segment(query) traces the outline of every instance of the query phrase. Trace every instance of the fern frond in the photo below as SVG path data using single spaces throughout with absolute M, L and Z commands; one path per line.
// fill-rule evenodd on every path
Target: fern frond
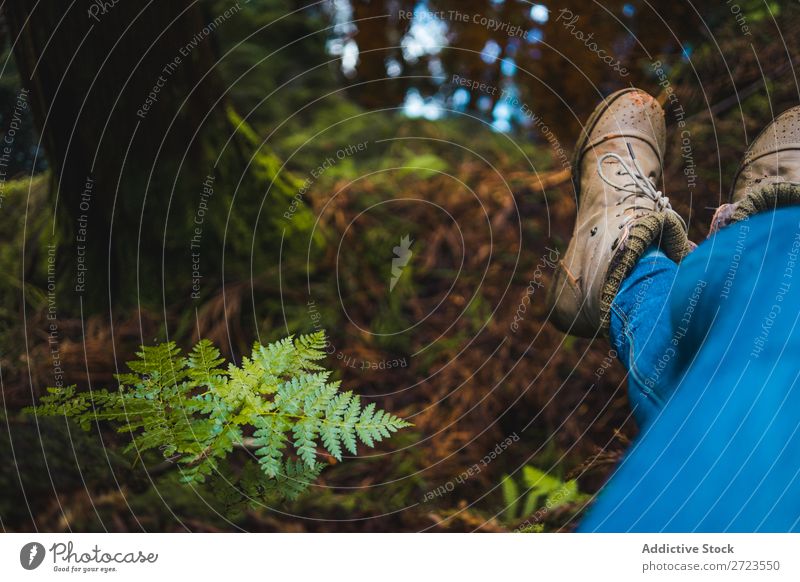
M 327 343 L 324 332 L 320 331 L 312 334 L 299 336 L 293 343 L 295 349 L 296 361 L 296 365 L 301 369 L 311 371 L 324 369 L 316 362 L 326 356 L 324 349 Z
M 27 409 L 39 415 L 71 417 L 86 430 L 100 420 L 133 437 L 125 451 L 141 454 L 157 449 L 180 469 L 182 482 L 200 485 L 222 470 L 241 494 L 253 498 L 295 499 L 318 476 L 324 464 L 317 460 L 319 446 L 341 462 L 344 450 L 356 455 L 358 440 L 370 447 L 410 424 L 370 404 L 362 409 L 359 397 L 351 392 L 340 392 L 340 382 L 330 380 L 330 373 L 318 363 L 325 355 L 326 337 L 321 331 L 313 334 L 285 338 L 266 346 L 255 344 L 251 354 L 238 365 L 225 363 L 218 349 L 210 342 L 202 339 L 186 357 L 173 342 L 143 347 L 129 366 L 131 372 L 117 375 L 119 387 L 113 391 L 77 392 L 75 386 L 49 389 L 36 408 Z M 232 452 L 246 440 L 252 443 L 257 463 L 247 463 L 241 471 L 232 468 Z M 230 502 L 231 486 L 225 496 Z
M 194 347 L 188 358 L 187 364 L 189 377 L 197 385 L 211 389 L 219 383 L 226 372 L 221 366 L 224 362 L 218 349 L 208 339 L 203 339 Z
M 306 463 L 295 461 L 290 459 L 286 461 L 283 474 L 279 476 L 277 480 L 278 488 L 278 493 L 283 497 L 290 500 L 294 500 L 310 486 L 318 477 L 323 467 L 322 463 L 316 463 L 310 466 Z
M 316 437 L 318 429 L 318 424 L 317 419 L 310 417 L 306 417 L 296 423 L 293 428 L 294 444 L 297 454 L 309 467 L 313 467 L 316 462 Z
M 291 423 L 284 418 L 275 416 L 258 419 L 256 422 L 257 430 L 253 433 L 255 445 L 260 448 L 255 449 L 262 471 L 269 477 L 274 479 L 281 470 L 281 463 L 288 438 L 285 433 L 291 429 Z
M 142 346 L 141 351 L 137 353 L 138 359 L 128 363 L 128 367 L 134 372 L 156 379 L 164 385 L 175 385 L 179 382 L 186 367 L 186 362 L 180 355 L 181 351 L 173 341 L 153 346 Z

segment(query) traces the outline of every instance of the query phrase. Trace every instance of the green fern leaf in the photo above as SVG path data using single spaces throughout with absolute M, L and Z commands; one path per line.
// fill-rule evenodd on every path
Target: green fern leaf
M 322 332 L 295 337 L 288 337 L 266 346 L 255 344 L 250 357 L 243 357 L 240 365 L 226 364 L 218 349 L 210 342 L 202 339 L 186 357 L 174 342 L 142 347 L 129 366 L 131 372 L 117 375 L 118 389 L 78 392 L 74 386 L 49 389 L 36 406 L 26 410 L 32 414 L 70 417 L 86 430 L 100 422 L 109 423 L 115 430 L 132 438 L 125 450 L 135 454 L 136 461 L 149 459 L 156 449 L 179 469 L 181 482 L 224 490 L 225 504 L 233 506 L 236 493 L 251 499 L 295 499 L 318 476 L 324 465 L 317 460 L 318 444 L 340 462 L 345 450 L 356 455 L 358 439 L 370 447 L 410 424 L 370 404 L 362 409 L 359 397 L 351 392 L 340 392 L 340 382 L 330 380 L 330 373 L 318 363 L 325 357 L 326 338 Z M 251 446 L 258 462 L 235 463 L 235 450 Z M 231 480 L 229 487 L 220 489 L 220 474 Z
M 294 437 L 294 445 L 298 455 L 306 464 L 310 468 L 314 466 L 316 462 L 316 445 L 317 421 L 313 418 L 304 418 L 294 425 L 293 433 Z
M 188 358 L 187 364 L 189 377 L 198 385 L 211 389 L 219 383 L 226 372 L 221 366 L 224 362 L 219 351 L 209 340 L 203 339 L 194 347 Z

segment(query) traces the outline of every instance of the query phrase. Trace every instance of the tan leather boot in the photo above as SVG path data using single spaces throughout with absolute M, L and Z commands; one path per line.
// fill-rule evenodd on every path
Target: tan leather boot
M 549 297 L 552 322 L 564 332 L 589 337 L 607 330 L 609 309 L 621 282 L 630 272 L 638 259 L 651 244 L 657 244 L 677 263 L 689 252 L 685 222 L 672 210 L 668 199 L 655 187 L 661 180 L 666 131 L 663 110 L 654 98 L 641 90 L 630 88 L 611 94 L 596 109 L 588 121 L 576 148 L 573 166 L 573 179 L 578 198 L 578 210 L 572 238 L 555 274 Z
M 748 148 L 738 169 L 730 194 L 730 203 L 720 206 L 712 219 L 710 234 L 729 224 L 746 218 L 756 213 L 787 205 L 800 203 L 800 106 L 796 106 L 781 114 L 765 127 Z

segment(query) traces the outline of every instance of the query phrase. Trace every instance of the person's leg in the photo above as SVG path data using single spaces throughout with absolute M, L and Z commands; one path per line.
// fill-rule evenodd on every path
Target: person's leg
M 655 245 L 674 261 L 679 262 L 691 249 L 683 219 L 672 209 L 669 200 L 657 188 L 662 176 L 662 156 L 666 146 L 666 129 L 663 110 L 655 98 L 636 88 L 628 88 L 610 95 L 600 103 L 588 120 L 576 147 L 572 170 L 577 199 L 577 214 L 572 238 L 555 272 L 548 296 L 549 319 L 559 329 L 572 335 L 595 337 L 607 335 L 613 316 L 611 306 L 620 289 L 648 248 Z
M 667 300 L 679 267 L 654 245 L 640 259 L 631 273 L 623 281 L 611 307 L 609 337 L 617 356 L 628 371 L 628 390 L 630 403 L 640 428 L 648 426 L 661 410 L 670 396 L 666 381 L 674 360 L 670 344 L 673 334 Z
M 762 213 L 724 229 L 683 260 L 669 301 L 676 354 L 674 379 L 676 391 L 665 407 L 638 438 L 582 523 L 580 531 L 800 531 L 800 306 L 800 206 Z
M 683 262 L 670 295 L 671 335 L 667 349 L 673 357 L 666 382 L 672 393 L 661 412 L 647 425 L 581 525 L 582 531 L 795 531 L 800 529 L 800 385 L 800 284 L 794 280 L 800 260 L 800 105 L 781 114 L 752 141 L 734 178 L 729 204 L 721 205 L 712 219 L 712 236 Z

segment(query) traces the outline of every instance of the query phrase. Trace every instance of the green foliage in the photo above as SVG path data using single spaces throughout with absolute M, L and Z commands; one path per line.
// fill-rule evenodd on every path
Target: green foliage
M 247 207 L 246 217 L 250 213 L 258 214 L 265 191 L 270 207 L 277 211 L 265 213 L 264 219 L 271 222 L 275 232 L 285 231 L 285 236 L 290 237 L 296 233 L 305 233 L 311 230 L 315 219 L 309 207 L 299 200 L 294 198 L 303 186 L 303 181 L 283 167 L 283 161 L 266 142 L 265 138 L 236 111 L 234 107 L 230 106 L 226 108 L 227 120 L 231 129 L 241 138 L 241 143 L 249 148 L 250 162 L 248 169 L 253 184 L 257 184 L 261 195 L 252 197 L 254 201 L 258 201 L 258 206 Z M 248 249 L 250 248 L 253 226 L 246 220 L 242 220 L 240 227 Z M 283 214 L 291 209 L 292 218 L 288 221 Z M 250 203 L 247 199 L 238 203 Z
M 226 483 L 238 485 L 229 502 L 242 495 L 252 499 L 295 498 L 318 476 L 324 464 L 318 460 L 319 446 L 340 462 L 345 451 L 356 456 L 358 441 L 370 447 L 410 424 L 370 404 L 363 407 L 357 394 L 339 391 L 340 381 L 329 381 L 330 373 L 318 363 L 324 356 L 325 337 L 323 331 L 295 338 L 289 337 L 266 346 L 255 343 L 251 354 L 238 366 L 230 362 L 226 367 L 219 351 L 207 340 L 200 341 L 186 357 L 173 342 L 141 348 L 137 359 L 127 364 L 132 372 L 118 375 L 119 389 L 77 393 L 75 387 L 51 388 L 33 411 L 39 415 L 69 417 L 86 430 L 99 421 L 110 422 L 120 433 L 128 433 L 133 437 L 125 452 L 135 451 L 137 456 L 156 448 L 180 469 L 183 483 L 201 484 L 211 476 L 223 476 Z M 257 462 L 249 461 L 237 472 L 228 459 L 235 448 L 251 449 Z
M 450 168 L 450 164 L 439 156 L 431 152 L 427 152 L 418 154 L 410 150 L 403 152 L 406 157 L 400 161 L 398 172 L 400 176 L 412 175 L 420 179 L 427 179 L 435 177 L 442 173 L 448 172 Z M 395 163 L 394 160 L 387 159 L 385 166 L 390 167 L 389 163 Z
M 522 468 L 522 483 L 525 490 L 520 494 L 521 487 L 511 476 L 506 475 L 501 484 L 504 508 L 502 519 L 508 523 L 515 523 L 528 518 L 535 513 L 549 511 L 568 504 L 585 501 L 588 496 L 579 492 L 576 480 L 563 481 L 536 468 L 528 465 Z M 524 531 L 542 531 L 540 522 L 526 527 Z

